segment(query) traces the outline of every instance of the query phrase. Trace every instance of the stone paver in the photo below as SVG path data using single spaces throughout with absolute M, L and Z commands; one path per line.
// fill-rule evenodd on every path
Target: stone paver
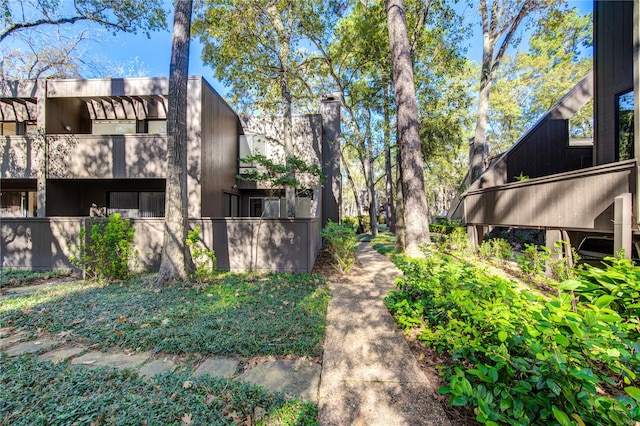
M 40 340 L 30 341 L 19 343 L 7 349 L 7 354 L 11 357 L 29 353 L 34 353 L 42 351 L 46 351 L 55 345 L 59 344 L 60 342 L 45 338 Z
M 67 348 L 63 348 L 51 351 L 43 354 L 39 356 L 39 360 L 44 361 L 50 361 L 54 363 L 64 362 L 73 357 L 85 351 L 87 349 L 83 347 L 71 347 Z
M 302 360 L 279 360 L 272 362 L 265 362 L 243 373 L 239 378 L 252 384 L 262 386 L 270 391 L 281 392 L 299 396 L 303 399 L 316 402 L 318 401 L 318 390 L 321 372 L 322 368 L 319 364 Z
M 149 353 L 143 353 L 132 355 L 128 355 L 121 353 L 110 354 L 101 352 L 93 351 L 76 358 L 72 359 L 71 364 L 73 365 L 100 366 L 110 366 L 122 369 L 133 369 L 139 366 L 151 357 Z
M 351 280 L 329 283 L 333 295 L 328 308 L 319 403 L 319 421 L 322 426 L 337 425 L 397 426 L 406 425 L 446 425 L 450 424 L 443 409 L 436 399 L 437 388 L 425 376 L 382 300 L 394 286 L 395 280 L 401 273 L 387 258 L 379 254 L 368 244 L 361 244 L 357 254 L 358 262 L 363 266 L 358 275 Z
M 231 358 L 215 357 L 209 357 L 201 363 L 194 373 L 194 376 L 198 376 L 206 374 L 216 377 L 222 377 L 229 378 L 233 377 L 237 370 L 240 361 Z
M 14 345 L 19 342 L 23 341 L 25 337 L 25 333 L 23 332 L 19 332 L 13 335 L 7 334 L 0 338 L 0 350 L 4 350 L 9 347 Z
M 139 371 L 140 375 L 146 379 L 150 379 L 156 375 L 164 373 L 168 371 L 173 371 L 177 366 L 174 362 L 168 359 L 156 359 L 139 367 Z

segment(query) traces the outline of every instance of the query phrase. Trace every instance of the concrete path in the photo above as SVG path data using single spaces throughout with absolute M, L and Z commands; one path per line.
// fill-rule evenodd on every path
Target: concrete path
M 383 299 L 394 285 L 395 278 L 402 273 L 385 257 L 376 252 L 369 243 L 362 243 L 356 256 L 360 266 L 343 282 L 330 283 L 332 298 L 329 304 L 320 390 L 319 389 L 320 424 L 324 426 L 335 425 L 449 425 L 442 406 L 435 400 L 436 385 L 430 383 L 419 367 L 405 340 L 385 306 Z

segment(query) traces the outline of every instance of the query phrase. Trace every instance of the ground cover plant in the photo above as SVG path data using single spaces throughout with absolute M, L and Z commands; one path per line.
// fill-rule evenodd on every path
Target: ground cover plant
M 638 338 L 637 296 L 640 270 L 624 262 L 613 272 L 592 271 L 579 280 L 568 281 L 561 285 L 559 295 L 543 297 L 535 291 L 530 291 L 501 276 L 494 275 L 453 256 L 432 249 L 424 260 L 396 259 L 405 276 L 387 299 L 387 305 L 401 328 L 417 332 L 419 341 L 450 357 L 451 363 L 441 369 L 445 384 L 440 391 L 449 395 L 452 405 L 474 409 L 478 422 L 490 425 L 505 424 L 520 425 L 633 424 L 640 419 L 640 390 L 637 376 L 640 372 L 640 345 Z
M 69 342 L 93 345 L 98 348 L 116 348 L 134 350 L 148 350 L 173 354 L 193 353 L 227 355 L 231 356 L 280 355 L 319 356 L 329 293 L 322 278 L 317 275 L 271 274 L 265 275 L 243 274 L 224 274 L 213 284 L 196 288 L 189 286 L 160 288 L 155 285 L 155 275 L 142 276 L 122 283 L 108 284 L 96 281 L 78 281 L 41 289 L 24 295 L 11 295 L 4 299 L 0 309 L 0 323 L 22 330 L 34 336 L 41 332 L 62 336 Z
M 151 381 L 145 381 L 135 373 L 106 367 L 91 369 L 84 366 L 71 366 L 38 361 L 36 355 L 25 355 L 13 358 L 0 353 L 0 425 L 32 425 L 36 424 L 59 425 L 76 424 L 107 425 L 111 424 L 124 425 L 239 425 L 281 424 L 286 425 L 317 425 L 317 409 L 314 404 L 289 398 L 282 394 L 269 392 L 242 382 L 206 376 L 192 377 L 183 372 L 165 374 L 157 376 Z
M 67 277 L 71 275 L 70 271 L 61 270 L 47 271 L 33 271 L 18 269 L 11 269 L 0 269 L 0 288 L 2 289 L 28 286 L 41 283 L 51 279 Z

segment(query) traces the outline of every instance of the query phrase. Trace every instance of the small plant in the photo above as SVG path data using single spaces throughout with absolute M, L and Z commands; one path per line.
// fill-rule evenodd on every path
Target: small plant
M 500 238 L 485 240 L 479 248 L 479 255 L 484 258 L 492 258 L 500 260 L 509 260 L 512 258 L 513 254 L 511 247 L 508 241 Z
M 336 262 L 335 268 L 342 274 L 349 273 L 355 261 L 355 254 L 357 249 L 356 242 L 356 235 L 354 230 L 350 226 L 343 224 L 333 222 L 329 220 L 325 228 L 321 231 L 321 235 L 327 243 L 329 252 Z
M 200 236 L 201 228 L 197 225 L 194 229 L 189 231 L 186 243 L 190 249 L 193 261 L 195 266 L 195 270 L 191 277 L 194 282 L 201 284 L 209 282 L 216 276 L 217 260 L 214 251 L 206 248 L 202 242 Z
M 92 218 L 92 223 L 89 235 L 88 248 L 86 242 L 86 230 L 83 226 L 80 231 L 78 244 L 70 248 L 71 254 L 69 258 L 70 262 L 81 269 L 92 278 L 109 281 L 129 279 L 131 271 L 137 267 L 138 251 L 134 249 L 133 240 L 135 231 L 128 219 L 123 219 L 120 214 L 112 214 L 107 220 L 96 220 Z
M 560 282 L 568 280 L 574 280 L 578 278 L 579 268 L 574 267 L 580 259 L 580 257 L 575 249 L 571 247 L 569 243 L 565 241 L 557 241 L 554 245 L 557 250 L 555 253 L 562 254 L 565 246 L 571 249 L 573 261 L 573 266 L 570 262 L 568 257 L 561 256 L 557 259 L 550 259 L 550 265 L 552 277 L 556 280 Z
M 525 249 L 520 254 L 516 256 L 516 260 L 522 271 L 527 274 L 535 275 L 544 273 L 548 259 L 549 260 L 551 252 L 548 248 L 543 246 L 540 251 L 535 244 L 525 244 Z
M 454 251 L 465 252 L 470 249 L 470 243 L 467 234 L 466 229 L 461 227 L 456 227 L 449 234 L 443 235 L 440 241 L 440 249 L 443 251 Z
M 528 175 L 524 175 L 522 171 L 519 176 L 514 176 L 514 179 L 519 182 L 522 182 L 530 180 L 530 178 Z

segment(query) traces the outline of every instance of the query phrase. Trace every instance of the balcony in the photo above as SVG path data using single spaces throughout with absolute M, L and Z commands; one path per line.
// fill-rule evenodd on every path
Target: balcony
M 106 179 L 164 178 L 166 174 L 166 135 L 150 134 L 108 135 L 77 135 L 48 135 L 48 177 L 62 179 Z
M 538 228 L 548 228 L 613 232 L 614 199 L 621 194 L 635 192 L 637 167 L 634 159 L 524 181 L 495 186 L 467 192 L 464 201 L 466 223 L 470 225 L 487 225 Z

